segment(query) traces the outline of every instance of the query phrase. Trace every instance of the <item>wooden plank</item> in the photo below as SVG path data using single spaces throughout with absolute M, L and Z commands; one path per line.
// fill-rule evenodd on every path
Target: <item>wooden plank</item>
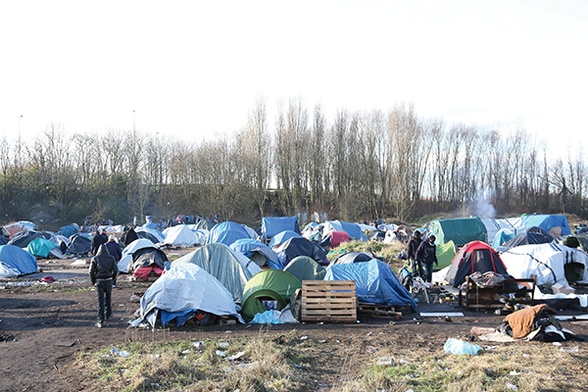
M 302 302 L 301 317 L 302 321 L 327 322 L 355 322 L 357 313 L 357 299 L 354 281 L 302 281 Z

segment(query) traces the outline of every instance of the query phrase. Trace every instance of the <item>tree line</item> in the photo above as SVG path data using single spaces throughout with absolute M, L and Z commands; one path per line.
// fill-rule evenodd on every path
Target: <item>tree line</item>
M 179 213 L 220 217 L 256 226 L 262 217 L 319 212 L 327 213 L 330 219 L 360 221 L 390 217 L 407 222 L 440 212 L 473 215 L 496 213 L 501 216 L 524 213 L 573 213 L 585 218 L 586 165 L 580 151 L 561 157 L 550 156 L 549 146 L 539 144 L 523 129 L 508 134 L 467 125 L 447 125 L 441 120 L 422 119 L 411 105 L 399 105 L 389 111 L 353 112 L 342 108 L 328 119 L 320 104 L 310 109 L 298 98 L 280 105 L 270 130 L 266 102 L 258 100 L 241 130 L 210 140 L 164 138 L 135 131 L 110 130 L 102 133 L 66 133 L 60 124 L 51 124 L 33 140 L 11 142 L 6 138 L 0 139 L 0 207 L 4 221 L 27 219 L 53 226 L 82 221 L 88 216 L 93 220 L 110 219 L 118 223 L 132 222 L 133 218 L 151 215 L 158 220 L 167 219 Z M 481 205 L 490 206 L 492 211 L 481 211 Z

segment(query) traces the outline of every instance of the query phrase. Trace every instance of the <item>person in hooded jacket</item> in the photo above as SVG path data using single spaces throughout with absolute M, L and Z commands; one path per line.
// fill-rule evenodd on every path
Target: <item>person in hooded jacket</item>
M 106 243 L 108 241 L 108 237 L 105 233 L 104 230 L 97 229 L 91 241 L 91 247 L 90 254 L 92 255 L 96 255 L 98 250 L 101 245 Z
M 131 243 L 139 238 L 137 234 L 133 228 L 129 228 L 123 235 L 122 240 L 124 244 L 125 247 L 129 245 Z
M 419 246 L 422 241 L 422 235 L 419 230 L 415 230 L 411 239 L 408 244 L 407 250 L 407 254 L 410 264 L 411 269 L 414 276 L 418 275 L 422 276 L 423 272 L 422 268 L 417 261 L 416 256 L 416 252 Z
M 98 314 L 96 327 L 101 328 L 105 325 L 106 320 L 112 316 L 112 304 L 111 297 L 113 284 L 115 285 L 118 272 L 117 262 L 109 253 L 105 244 L 99 246 L 97 254 L 91 259 L 89 271 L 91 282 L 96 287 L 98 303 Z
M 417 261 L 423 269 L 423 273 L 422 277 L 425 281 L 430 283 L 432 281 L 433 263 L 438 266 L 438 262 L 436 254 L 436 247 L 435 242 L 436 238 L 434 235 L 430 235 L 429 237 L 422 241 L 417 250 L 415 255 Z

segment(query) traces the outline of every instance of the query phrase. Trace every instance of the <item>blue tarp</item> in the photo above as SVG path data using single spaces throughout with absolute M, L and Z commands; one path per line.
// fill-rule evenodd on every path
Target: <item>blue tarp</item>
M 240 239 L 247 238 L 251 238 L 251 237 L 245 228 L 240 224 L 235 222 L 229 221 L 225 221 L 214 226 L 210 231 L 208 239 L 208 243 L 222 243 L 229 246 L 234 242 Z
M 356 282 L 356 292 L 359 302 L 391 306 L 410 306 L 415 310 L 418 308 L 411 295 L 401 283 L 390 267 L 385 263 L 377 259 L 372 259 L 371 261 L 365 262 L 348 264 L 330 265 L 327 269 L 327 273 L 324 280 L 352 280 Z
M 75 224 L 64 226 L 59 229 L 58 234 L 63 235 L 63 236 L 68 238 L 75 234 L 77 234 L 79 230 L 79 226 Z
M 284 230 L 272 237 L 269 243 L 269 247 L 272 248 L 278 246 L 279 246 L 284 243 L 291 238 L 298 237 L 302 237 L 302 235 L 292 230 Z
M 265 217 L 262 219 L 261 232 L 261 237 L 264 239 L 270 239 L 279 233 L 286 230 L 290 230 L 300 234 L 300 230 L 298 224 L 298 217 L 294 216 L 289 217 Z
M 14 245 L 2 245 L 0 248 L 0 261 L 18 272 L 21 275 L 33 273 L 37 272 L 37 262 L 35 257 L 26 251 L 19 247 Z
M 505 243 L 509 241 L 514 237 L 514 233 L 510 230 L 506 228 L 499 229 L 495 236 L 492 243 L 492 248 L 496 250 Z
M 558 235 L 565 236 L 571 234 L 571 229 L 565 216 L 563 215 L 523 215 L 522 218 L 526 228 L 530 228 L 536 226 L 542 229 L 551 234 L 551 229 L 559 227 L 560 229 L 560 233 L 555 233 L 556 237 Z
M 240 239 L 231 244 L 230 247 L 233 250 L 241 253 L 250 259 L 254 256 L 254 253 L 258 253 L 264 256 L 267 260 L 268 265 L 272 268 L 281 269 L 281 268 L 278 262 L 278 256 L 271 248 L 257 240 L 248 238 L 243 238 L 245 239 Z
M 327 222 L 327 228 L 329 224 L 334 231 L 343 231 L 347 233 L 350 237 L 350 238 L 354 240 L 363 241 L 367 242 L 368 238 L 366 234 L 362 231 L 360 226 L 356 223 L 346 222 L 336 220 Z

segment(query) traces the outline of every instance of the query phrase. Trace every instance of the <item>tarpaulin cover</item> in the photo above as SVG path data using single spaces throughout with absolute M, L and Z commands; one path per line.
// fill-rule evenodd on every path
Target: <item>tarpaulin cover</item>
M 411 295 L 401 283 L 393 271 L 386 263 L 374 258 L 371 261 L 358 263 L 333 265 L 329 266 L 324 280 L 352 280 L 356 282 L 356 291 L 359 302 L 391 306 L 410 306 L 416 310 L 417 306 Z
M 0 277 L 5 278 L 16 277 L 22 275 L 37 272 L 37 262 L 35 257 L 18 246 L 10 245 L 0 245 Z
M 536 226 L 539 227 L 554 236 L 565 236 L 571 234 L 571 229 L 568 223 L 567 218 L 563 215 L 523 215 L 522 218 L 526 227 L 529 228 Z
M 255 239 L 245 238 L 236 241 L 230 245 L 231 249 L 242 254 L 255 262 L 261 267 L 267 263 L 272 268 L 279 268 L 278 259 L 277 255 L 270 247 Z M 261 263 L 257 260 L 261 259 L 256 255 L 261 255 L 266 262 Z
M 181 314 L 187 310 L 199 310 L 219 316 L 232 316 L 241 322 L 243 322 L 231 294 L 217 279 L 198 266 L 188 263 L 177 264 L 174 262 L 169 270 L 150 286 L 140 300 L 140 317 L 131 324 L 137 326 L 144 320 L 148 320 L 153 327 L 155 323 L 155 317 L 148 317 L 151 312 L 158 310 Z
M 42 238 L 37 238 L 30 242 L 27 247 L 27 251 L 34 256 L 36 256 L 44 258 L 48 257 L 52 249 L 56 248 L 58 245 L 46 239 L 41 237 Z
M 368 241 L 367 235 L 362 231 L 360 226 L 356 223 L 347 222 L 335 220 L 325 222 L 324 232 L 323 234 L 333 231 L 344 231 L 349 235 L 351 239 L 361 241 Z
M 294 258 L 300 256 L 307 256 L 321 264 L 329 264 L 324 249 L 305 238 L 301 237 L 292 237 L 276 249 L 282 269 Z
M 219 243 L 208 244 L 174 261 L 173 264 L 191 263 L 197 265 L 202 268 L 217 279 L 232 294 L 235 301 L 239 302 L 246 284 L 248 280 L 261 270 L 259 266 L 243 255 L 230 249 L 229 246 Z
M 122 255 L 117 265 L 118 265 L 119 272 L 128 273 L 132 271 L 133 261 L 133 254 L 137 251 L 141 249 L 150 248 L 156 248 L 155 244 L 151 240 L 144 238 L 140 238 L 133 241 L 122 250 Z
M 584 265 L 582 281 L 588 280 L 588 256 L 580 250 L 555 243 L 547 243 L 549 244 L 527 245 L 515 247 L 501 253 L 501 257 L 508 270 L 509 274 L 516 278 L 530 278 L 536 276 L 536 285 L 545 285 L 559 283 L 565 286 L 570 286 L 565 275 L 565 265 L 571 263 L 578 263 Z
M 277 234 L 285 230 L 290 230 L 296 232 L 300 235 L 300 229 L 298 225 L 298 217 L 294 216 L 289 217 L 266 217 L 262 218 L 261 231 L 261 237 L 264 239 L 270 239 Z
M 298 237 L 302 237 L 302 235 L 294 231 L 290 230 L 285 230 L 280 232 L 272 237 L 269 243 L 269 247 L 271 248 L 278 247 L 291 238 Z
M 486 228 L 478 217 L 473 217 L 469 218 L 464 218 L 442 219 L 430 222 L 429 232 L 436 236 L 436 244 L 442 244 L 452 240 L 456 246 L 461 247 L 468 243 L 476 240 L 481 241 L 487 241 L 487 235 Z
M 216 225 L 211 229 L 209 234 L 208 243 L 221 243 L 230 246 L 234 242 L 239 239 L 246 238 L 252 238 L 250 234 L 247 229 L 240 224 L 235 222 L 230 221 L 226 221 Z

